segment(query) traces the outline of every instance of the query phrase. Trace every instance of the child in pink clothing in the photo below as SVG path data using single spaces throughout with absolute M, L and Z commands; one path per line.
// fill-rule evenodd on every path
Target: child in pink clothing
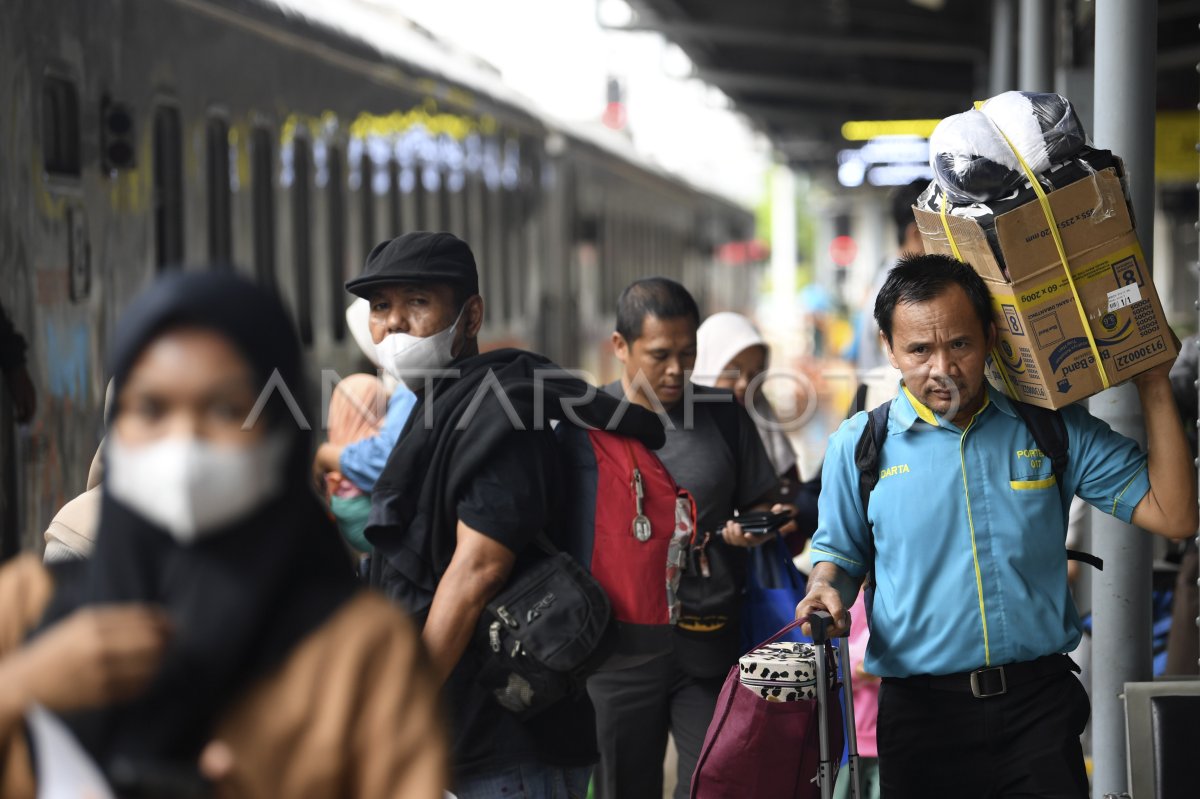
M 869 635 L 864 595 L 861 591 L 851 610 L 851 628 L 849 643 L 853 683 L 855 722 L 860 763 L 859 773 L 863 799 L 880 799 L 880 790 L 878 772 L 878 753 L 876 733 L 880 679 L 863 671 L 863 663 Z M 838 775 L 834 795 L 835 799 L 848 799 L 850 792 L 849 769 L 844 767 Z

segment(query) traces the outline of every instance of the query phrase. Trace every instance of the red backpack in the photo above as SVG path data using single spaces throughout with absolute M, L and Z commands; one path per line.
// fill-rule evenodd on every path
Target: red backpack
M 679 613 L 678 584 L 695 531 L 695 506 L 689 494 L 678 486 L 656 455 L 635 438 L 608 431 L 590 430 L 563 423 L 556 428 L 567 487 L 564 514 L 567 535 L 561 536 L 568 552 L 587 568 L 607 593 L 621 633 L 621 650 L 627 651 L 636 639 L 658 634 L 676 623 Z

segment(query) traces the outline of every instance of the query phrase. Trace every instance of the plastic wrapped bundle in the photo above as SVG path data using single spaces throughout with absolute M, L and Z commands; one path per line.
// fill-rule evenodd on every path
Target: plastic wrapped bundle
M 1001 130 L 1035 174 L 1044 173 L 1051 165 L 1073 157 L 1085 144 L 1085 133 L 1069 100 L 1059 94 L 1010 91 L 998 95 L 985 102 L 980 110 Z
M 1003 258 L 996 235 L 994 218 L 1038 199 L 1029 181 L 1022 176 L 1016 188 L 1008 194 L 986 202 L 956 204 L 952 199 L 946 210 L 947 215 L 974 220 L 981 226 L 998 261 L 1003 265 Z M 1077 147 L 1073 156 L 1050 165 L 1039 174 L 1039 182 L 1047 193 L 1086 178 L 1101 170 L 1117 167 L 1117 162 L 1110 150 L 1099 150 L 1084 145 Z M 935 179 L 918 198 L 915 207 L 940 214 L 943 204 L 943 188 Z M 1126 193 L 1125 178 L 1122 173 L 1121 180 Z M 1104 210 L 1098 207 L 1097 211 L 1103 214 Z
M 1013 148 L 1032 171 L 1039 175 L 1076 154 L 1085 144 L 1086 136 L 1069 101 L 1060 95 L 1011 91 L 998 95 L 984 103 L 981 108 L 945 118 L 935 129 L 930 139 L 931 164 L 937 183 L 954 204 L 984 203 L 1010 195 L 1028 181 Z
M 936 127 L 930 137 L 930 162 L 937 184 L 955 205 L 986 201 L 1012 193 L 1022 182 L 1021 168 L 1014 154 L 991 120 L 982 111 L 972 110 L 945 118 Z

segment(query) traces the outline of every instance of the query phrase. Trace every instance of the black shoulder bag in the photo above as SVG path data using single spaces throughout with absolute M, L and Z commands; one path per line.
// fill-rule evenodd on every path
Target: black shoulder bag
M 609 600 L 601 585 L 572 557 L 556 549 L 546 536 L 540 534 L 535 543 L 547 556 L 522 565 L 511 577 L 503 589 L 488 603 L 477 626 L 476 645 L 484 663 L 477 679 L 504 707 L 522 719 L 532 718 L 562 699 L 582 692 L 586 680 L 613 652 L 618 638 Z

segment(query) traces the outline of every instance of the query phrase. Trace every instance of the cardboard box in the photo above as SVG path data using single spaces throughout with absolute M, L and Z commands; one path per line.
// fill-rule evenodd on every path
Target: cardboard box
M 995 231 L 1007 275 L 989 244 L 982 227 L 974 220 L 948 216 L 947 222 L 962 257 L 985 279 L 992 294 L 1003 376 L 989 366 L 989 378 L 994 385 L 1028 403 L 1057 409 L 1104 390 L 1100 375 L 1041 204 L 1036 200 L 995 218 Z M 1115 386 L 1149 368 L 1174 359 L 1177 352 L 1132 223 L 1118 173 L 1108 169 L 1047 194 L 1076 286 L 1110 384 Z M 927 252 L 954 255 L 939 214 L 913 208 Z

